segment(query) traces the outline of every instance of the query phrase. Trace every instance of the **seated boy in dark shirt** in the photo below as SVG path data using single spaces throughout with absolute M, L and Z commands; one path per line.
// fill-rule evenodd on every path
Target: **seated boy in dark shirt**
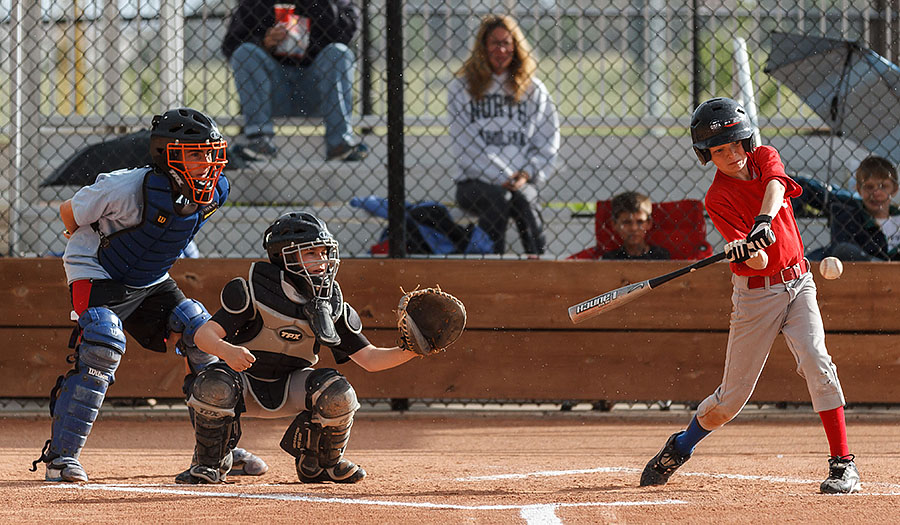
M 896 169 L 890 161 L 881 157 L 872 156 L 863 160 L 856 171 L 856 188 L 861 200 L 835 201 L 831 206 L 832 217 L 831 224 L 832 242 L 825 254 L 834 256 L 847 261 L 881 261 L 900 260 L 900 211 L 892 202 L 899 189 Z
M 626 192 L 613 197 L 611 204 L 613 228 L 623 242 L 621 247 L 603 254 L 602 259 L 663 260 L 671 259 L 668 251 L 661 247 L 648 244 L 646 237 L 648 232 L 652 227 L 652 203 L 648 196 L 635 192 Z

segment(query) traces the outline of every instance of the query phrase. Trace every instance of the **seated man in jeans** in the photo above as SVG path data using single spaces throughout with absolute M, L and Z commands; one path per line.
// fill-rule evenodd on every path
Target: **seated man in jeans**
M 350 0 L 299 1 L 294 5 L 279 4 L 279 12 L 276 19 L 276 0 L 241 0 L 233 14 L 222 48 L 232 67 L 244 117 L 244 133 L 248 140 L 243 150 L 251 158 L 274 157 L 278 152 L 272 141 L 274 134 L 273 116 L 320 116 L 324 118 L 327 159 L 361 160 L 368 150 L 354 133 L 350 122 L 352 111 L 352 84 L 354 73 L 354 55 L 348 45 L 359 29 L 360 11 Z

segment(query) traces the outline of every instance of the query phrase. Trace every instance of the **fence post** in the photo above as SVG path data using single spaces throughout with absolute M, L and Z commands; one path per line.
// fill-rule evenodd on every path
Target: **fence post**
M 99 78 L 102 78 L 102 99 L 104 103 L 104 111 L 111 114 L 121 115 L 121 103 L 120 84 L 122 73 L 122 67 L 118 52 L 119 30 L 116 25 L 120 17 L 115 0 L 107 0 L 103 3 L 101 28 L 99 32 L 103 41 L 93 44 L 99 49 L 98 54 L 97 66 L 99 73 Z
M 151 108 L 151 111 L 163 111 L 183 105 L 184 81 L 184 0 L 161 0 L 159 12 L 160 28 L 160 38 L 162 45 L 160 52 L 160 71 L 159 75 L 160 87 L 160 95 L 159 102 L 162 108 Z
M 388 173 L 389 255 L 392 259 L 406 257 L 405 204 L 404 129 L 404 70 L 403 51 L 404 47 L 403 30 L 403 0 L 387 0 L 386 10 L 387 90 L 387 121 Z
M 749 57 L 747 50 L 746 42 L 743 38 L 739 37 L 734 39 L 733 44 L 733 51 L 735 74 L 735 80 L 737 84 L 737 98 L 742 104 L 747 112 L 748 117 L 754 129 L 754 134 L 755 144 L 761 144 L 761 140 L 759 128 L 758 115 L 752 78 L 750 70 Z
M 361 115 L 373 115 L 371 87 L 372 79 L 371 37 L 370 32 L 371 21 L 369 12 L 370 0 L 362 0 L 362 19 L 361 42 L 362 51 L 361 70 Z
M 14 153 L 13 170 L 9 177 L 9 208 L 8 212 L 9 230 L 9 256 L 22 256 L 21 247 L 18 246 L 21 226 L 18 214 L 30 199 L 22 193 L 29 187 L 29 181 L 36 181 L 39 175 L 35 163 L 39 155 L 41 117 L 40 112 L 40 82 L 41 70 L 39 66 L 40 45 L 38 39 L 41 38 L 39 27 L 41 14 L 40 2 L 21 2 L 13 0 L 10 13 L 12 20 L 11 29 L 14 45 L 11 51 L 13 84 L 12 96 L 13 100 L 11 145 Z
M 692 101 L 691 112 L 699 106 L 702 92 L 701 77 L 702 74 L 699 55 L 700 47 L 700 41 L 699 37 L 700 27 L 700 20 L 698 0 L 692 0 L 692 62 L 691 66 L 692 72 Z

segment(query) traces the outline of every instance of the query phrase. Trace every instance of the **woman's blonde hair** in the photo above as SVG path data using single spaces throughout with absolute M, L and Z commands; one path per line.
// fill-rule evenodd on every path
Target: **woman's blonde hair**
M 504 85 L 516 102 L 520 102 L 531 85 L 536 68 L 536 63 L 532 55 L 532 51 L 521 29 L 514 19 L 505 15 L 488 15 L 483 18 L 477 34 L 472 53 L 456 75 L 465 79 L 470 96 L 475 100 L 481 100 L 491 83 L 493 74 L 487 55 L 487 37 L 495 28 L 502 27 L 511 33 L 514 44 L 514 50 L 513 57 L 507 72 L 507 78 Z

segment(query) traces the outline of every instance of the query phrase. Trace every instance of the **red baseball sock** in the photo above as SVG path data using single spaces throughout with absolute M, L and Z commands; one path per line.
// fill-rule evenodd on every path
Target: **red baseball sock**
M 819 415 L 823 424 L 827 439 L 829 443 L 830 451 L 831 456 L 843 457 L 849 454 L 849 449 L 846 431 L 844 412 L 843 407 L 839 407 L 835 409 L 819 412 Z

